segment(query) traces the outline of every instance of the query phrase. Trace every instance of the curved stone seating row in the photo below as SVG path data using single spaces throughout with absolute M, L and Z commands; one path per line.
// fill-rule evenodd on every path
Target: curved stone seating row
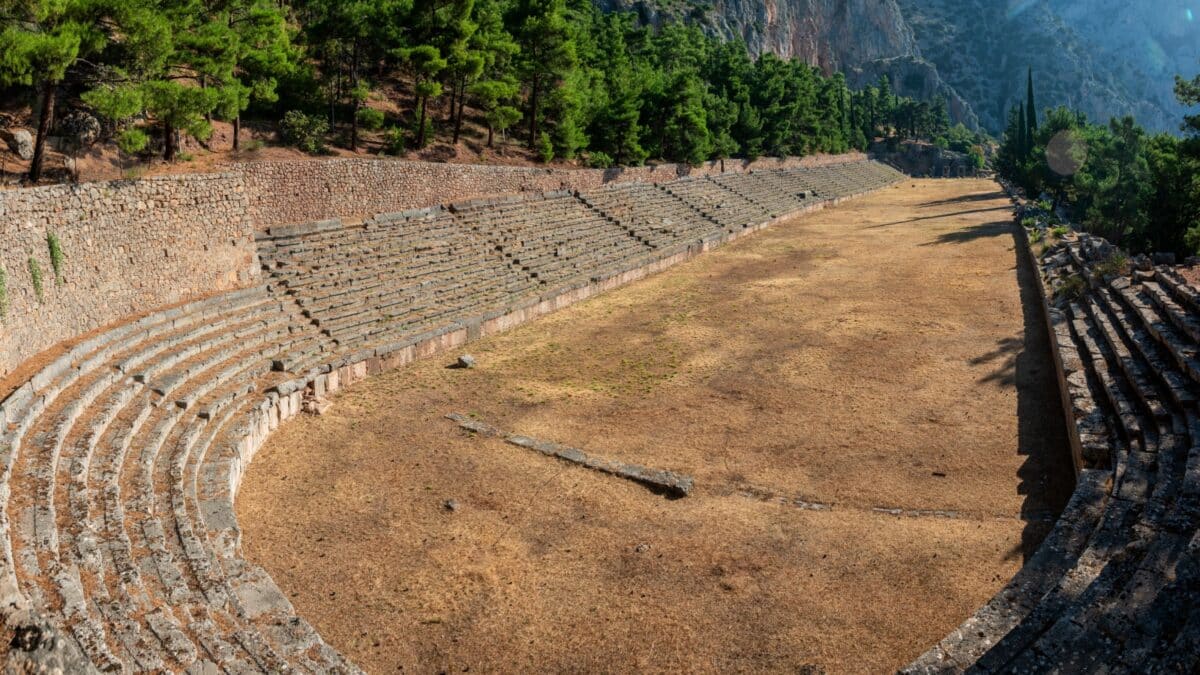
M 54 616 L 61 642 L 99 670 L 113 672 L 218 668 L 233 671 L 273 671 L 295 663 L 314 671 L 350 669 L 298 616 L 264 573 L 237 556 L 232 501 L 209 497 L 237 445 L 246 413 L 264 405 L 263 392 L 285 376 L 272 370 L 273 358 L 320 338 L 293 306 L 259 287 L 156 313 L 81 343 L 4 401 L 5 495 L 5 554 L 2 561 L 6 607 L 25 606 Z
M 0 404 L 0 615 L 14 637 L 1 655 L 16 670 L 78 672 L 357 672 L 295 612 L 265 571 L 243 560 L 233 502 L 245 468 L 271 431 L 321 397 L 382 371 L 524 321 L 692 256 L 707 247 L 703 232 L 720 234 L 721 227 L 658 187 L 630 186 L 626 194 L 689 218 L 686 228 L 659 228 L 660 238 L 641 237 L 647 211 L 624 200 L 620 191 L 597 191 L 619 200 L 591 205 L 593 196 L 551 195 L 382 215 L 356 225 L 332 221 L 271 229 L 258 241 L 267 284 L 161 310 L 82 340 L 42 368 Z M 571 271 L 541 260 L 547 254 L 571 263 Z M 877 188 L 896 179 L 881 174 Z
M 260 256 L 272 279 L 292 297 L 317 327 L 342 349 L 389 341 L 424 331 L 471 312 L 485 312 L 508 306 L 537 291 L 538 283 L 530 276 L 505 264 L 501 256 L 463 227 L 448 211 L 438 208 L 375 217 L 362 225 L 332 228 L 328 222 L 307 227 L 278 228 L 260 240 Z M 287 365 L 282 369 L 302 373 L 302 365 Z
M 1048 251 L 1040 260 L 1047 316 L 1073 429 L 1073 442 L 1082 468 L 1073 498 L 1048 538 L 1008 586 L 946 638 L 903 671 L 908 673 L 955 672 L 1195 672 L 1200 666 L 1200 432 L 1197 399 L 1199 392 L 1200 294 L 1169 268 L 1124 275 L 1117 250 L 1100 239 L 1080 234 Z

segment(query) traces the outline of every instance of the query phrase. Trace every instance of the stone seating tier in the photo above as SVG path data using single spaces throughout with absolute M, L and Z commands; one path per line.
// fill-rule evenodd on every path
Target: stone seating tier
M 244 470 L 271 431 L 302 410 L 309 398 L 320 398 L 386 369 L 510 326 L 677 262 L 737 232 L 762 225 L 776 214 L 706 178 L 688 186 L 631 184 L 578 195 L 562 192 L 472 202 L 377 216 L 357 224 L 329 221 L 271 228 L 257 237 L 265 284 L 162 310 L 88 337 L 56 358 L 0 403 L 0 617 L 20 636 L 7 653 L 10 668 L 72 672 L 358 672 L 295 612 L 265 571 L 243 560 L 233 502 Z M 847 164 L 822 173 L 847 177 L 824 201 L 886 186 L 901 177 L 893 171 Z M 774 205 L 767 186 L 799 184 L 808 173 L 781 172 L 733 182 Z M 717 219 L 704 214 L 714 198 L 724 203 Z M 1080 496 L 1077 510 L 1087 515 L 1098 507 Z
M 909 673 L 954 672 L 1194 672 L 1200 664 L 1200 504 L 1200 420 L 1197 413 L 1200 371 L 1195 369 L 1200 323 L 1196 291 L 1169 268 L 1123 275 L 1111 268 L 1114 248 L 1090 236 L 1080 235 L 1047 252 L 1040 260 L 1048 316 L 1084 464 L 1073 499 L 1048 539 L 1012 582 L 964 624 L 903 671 Z

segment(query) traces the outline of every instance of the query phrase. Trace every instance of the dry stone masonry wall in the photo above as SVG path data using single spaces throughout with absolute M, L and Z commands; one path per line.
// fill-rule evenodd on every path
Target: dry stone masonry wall
M 891 184 L 902 176 L 878 163 L 857 162 L 825 167 L 755 172 L 728 186 L 709 178 L 688 178 L 686 197 L 674 182 L 472 201 L 375 217 L 358 224 L 330 221 L 272 227 L 256 236 L 264 274 L 247 287 L 162 310 L 97 331 L 47 363 L 0 403 L 0 613 L 11 640 L 4 657 L 17 672 L 59 669 L 63 672 L 358 672 L 302 619 L 264 571 L 243 559 L 233 503 L 245 469 L 272 430 L 321 398 L 382 371 L 509 327 L 673 265 L 714 246 L 772 223 L 790 205 L 806 211 Z M 661 211 L 642 208 L 642 199 L 671 206 Z
M 1080 470 L 1075 493 L 1050 535 L 1011 582 L 957 629 L 906 669 L 906 673 L 1019 672 L 1193 673 L 1200 670 L 1200 422 L 1200 292 L 1168 266 L 1153 267 L 1147 259 L 1131 268 L 1123 253 L 1101 239 L 1078 233 L 1052 242 L 1053 232 L 1044 227 L 1032 230 L 1024 252 L 1041 272 L 1042 291 L 1072 443 Z
M 0 191 L 0 269 L 4 269 L 4 316 L 0 321 L 0 381 L 25 360 L 62 341 L 141 312 L 205 294 L 233 289 L 251 283 L 258 273 L 243 181 L 237 174 L 215 174 Z M 57 279 L 47 239 L 53 234 L 61 251 L 61 276 Z M 36 290 L 31 265 L 40 271 L 41 298 Z
M 784 159 L 766 158 L 750 162 L 735 160 L 707 163 L 697 167 L 672 164 L 602 170 L 538 168 L 356 159 L 301 162 L 258 162 L 235 165 L 234 169 L 245 177 L 251 219 L 258 228 L 355 215 L 360 216 L 424 207 L 434 203 L 463 201 L 501 194 L 546 192 L 557 190 L 593 190 L 608 184 L 636 182 L 652 183 L 672 181 L 685 176 L 708 176 L 728 172 L 806 168 L 866 160 L 864 155 L 852 154 Z
M 3 273 L 0 296 L 0 382 L 25 360 L 61 342 L 151 308 L 253 284 L 258 274 L 252 233 L 257 229 L 324 219 L 408 210 L 446 201 L 463 201 L 501 194 L 594 189 L 611 184 L 676 180 L 680 176 L 833 165 L 866 159 L 861 155 L 848 155 L 718 162 L 692 167 L 672 164 L 609 170 L 552 169 L 414 162 L 382 159 L 355 159 L 300 162 L 249 162 L 232 165 L 227 173 L 164 177 L 0 191 L 0 269 Z M 61 280 L 55 276 L 46 237 L 57 236 L 64 256 Z M 35 284 L 29 258 L 35 259 L 41 284 Z

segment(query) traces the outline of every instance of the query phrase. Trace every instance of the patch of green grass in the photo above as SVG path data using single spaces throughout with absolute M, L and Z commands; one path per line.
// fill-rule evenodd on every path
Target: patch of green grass
M 1050 234 L 1054 237 L 1060 239 L 1064 237 L 1070 232 L 1070 228 L 1065 225 L 1060 225 L 1055 227 L 1050 230 Z
M 51 263 L 54 273 L 56 283 L 63 283 L 63 270 L 65 263 L 65 258 L 60 239 L 52 232 L 47 232 L 47 244 Z
M 1064 279 L 1062 284 L 1055 291 L 1055 297 L 1074 301 L 1082 298 L 1087 291 L 1088 285 L 1085 279 L 1077 273 Z
M 1118 250 L 1113 253 L 1106 259 L 1095 265 L 1092 270 L 1094 277 L 1100 279 L 1111 276 L 1121 276 L 1129 273 L 1129 260 L 1127 256 L 1124 252 Z
M 44 302 L 44 290 L 42 272 L 40 264 L 34 256 L 30 256 L 27 262 L 35 294 L 39 302 Z

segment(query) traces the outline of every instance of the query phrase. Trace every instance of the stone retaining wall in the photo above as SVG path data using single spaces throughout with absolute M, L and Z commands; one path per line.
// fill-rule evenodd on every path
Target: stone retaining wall
M 63 341 L 148 310 L 253 283 L 259 273 L 252 233 L 273 226 L 323 219 L 363 216 L 489 196 L 560 189 L 584 190 L 622 181 L 670 181 L 682 176 L 823 165 L 865 161 L 865 155 L 855 154 L 709 163 L 696 168 L 675 164 L 607 170 L 508 167 L 369 159 L 240 163 L 221 174 L 196 174 L 0 191 L 0 269 L 4 270 L 5 291 L 0 298 L 6 314 L 0 321 L 0 381 L 12 373 L 17 365 Z M 47 242 L 48 233 L 58 237 L 65 258 L 60 281 L 55 279 Z M 38 297 L 28 259 L 36 259 L 42 275 L 42 295 Z
M 710 162 L 697 167 L 673 164 L 600 170 L 495 166 L 417 162 L 382 159 L 354 159 L 296 162 L 252 162 L 235 165 L 234 170 L 244 175 L 252 223 L 258 228 L 338 217 L 371 215 L 502 194 L 559 190 L 591 190 L 607 184 L 626 182 L 668 182 L 686 176 L 705 176 L 728 172 L 820 166 L 867 160 L 864 154 L 852 153 L 844 155 L 823 155 L 789 159 L 765 158 L 750 162 L 738 160 Z
M 0 192 L 0 269 L 4 270 L 5 290 L 0 303 L 8 305 L 0 324 L 0 381 L 27 359 L 60 342 L 148 310 L 206 294 L 233 289 L 257 279 L 258 268 L 242 176 L 235 174 L 209 174 L 41 187 Z M 63 258 L 61 278 L 56 280 L 46 237 L 51 233 L 60 241 Z M 42 298 L 36 292 L 29 259 L 36 260 L 42 276 Z

